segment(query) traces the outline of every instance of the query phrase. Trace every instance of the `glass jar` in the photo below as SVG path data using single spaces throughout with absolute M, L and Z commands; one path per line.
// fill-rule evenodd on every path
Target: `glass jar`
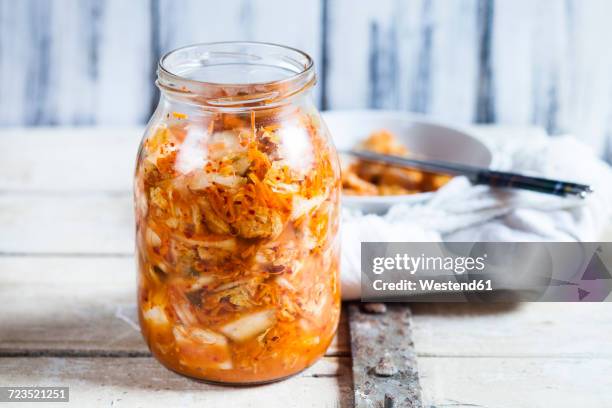
M 160 59 L 157 84 L 161 92 L 160 102 L 147 128 L 138 155 L 135 176 L 135 199 L 139 319 L 143 335 L 154 356 L 171 370 L 204 380 L 226 383 L 262 383 L 285 378 L 308 367 L 324 354 L 336 331 L 340 312 L 339 260 L 339 222 L 340 176 L 336 152 L 310 94 L 316 78 L 311 57 L 297 50 L 273 44 L 234 42 L 195 45 L 172 51 Z

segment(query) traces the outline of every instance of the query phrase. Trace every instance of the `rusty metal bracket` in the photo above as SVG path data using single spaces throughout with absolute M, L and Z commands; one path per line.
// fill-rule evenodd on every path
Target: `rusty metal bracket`
M 348 305 L 351 343 L 353 379 L 354 383 L 355 406 L 359 408 L 383 407 L 388 408 L 413 408 L 422 407 L 421 391 L 417 368 L 416 355 L 411 331 L 412 315 L 408 305 L 397 304 L 352 303 Z

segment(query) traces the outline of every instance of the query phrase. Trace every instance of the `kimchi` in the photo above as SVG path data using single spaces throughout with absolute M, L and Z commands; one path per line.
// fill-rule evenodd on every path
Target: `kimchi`
M 336 331 L 340 310 L 339 261 L 339 204 L 341 185 L 337 156 L 317 111 L 301 99 L 268 107 L 260 102 L 257 109 L 241 108 L 208 110 L 202 107 L 180 110 L 178 104 L 166 103 L 152 120 L 139 151 L 135 179 L 136 240 L 139 273 L 138 294 L 139 314 L 143 335 L 153 355 L 167 367 L 182 374 L 210 381 L 229 383 L 262 383 L 286 377 L 308 367 L 324 354 Z
M 342 171 L 342 186 L 344 195 L 363 196 L 383 196 L 412 194 L 437 190 L 448 182 L 451 176 L 414 169 L 402 168 L 380 163 L 375 163 L 363 160 L 355 160 L 350 162 L 345 162 Z M 367 138 L 356 146 L 357 148 L 383 154 L 399 156 L 409 156 L 410 152 L 405 146 L 401 144 L 394 134 L 386 130 L 380 130 L 371 133 Z

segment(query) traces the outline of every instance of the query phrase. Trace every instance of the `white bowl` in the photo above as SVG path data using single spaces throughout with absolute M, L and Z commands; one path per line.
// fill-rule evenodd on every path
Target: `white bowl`
M 349 110 L 347 111 L 331 111 L 323 112 L 324 119 L 330 131 L 333 140 L 338 150 L 348 150 L 369 136 L 371 132 L 382 129 L 389 130 L 412 152 L 419 157 L 484 167 L 490 167 L 493 157 L 491 150 L 481 141 L 462 130 L 428 119 L 424 116 L 405 112 L 368 110 Z M 383 213 L 391 206 L 398 203 L 415 203 L 422 202 L 430 198 L 433 192 L 406 195 L 388 196 L 343 196 L 343 205 L 370 213 Z

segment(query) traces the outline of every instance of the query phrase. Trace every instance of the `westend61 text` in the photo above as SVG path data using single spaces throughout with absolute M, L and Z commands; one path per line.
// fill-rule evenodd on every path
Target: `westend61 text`
M 416 281 L 402 280 L 395 282 L 385 282 L 381 280 L 375 280 L 373 283 L 373 289 L 377 291 L 432 291 L 436 292 L 440 291 L 444 292 L 465 291 L 493 291 L 491 280 L 475 280 L 468 282 L 454 282 L 450 280 L 446 282 L 440 282 L 430 279 L 420 279 Z

